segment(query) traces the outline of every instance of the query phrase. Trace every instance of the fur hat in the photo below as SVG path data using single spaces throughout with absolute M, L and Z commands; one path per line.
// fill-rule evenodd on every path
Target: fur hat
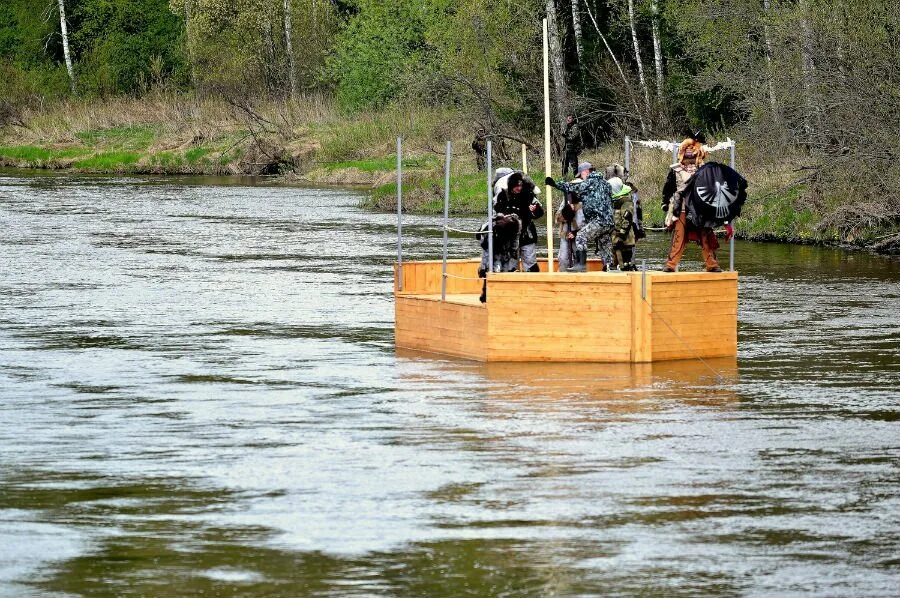
M 619 193 L 622 189 L 624 184 L 621 178 L 617 177 L 613 177 L 608 180 L 608 182 L 611 188 L 611 194 L 614 196 Z
M 493 184 L 495 184 L 501 179 L 513 173 L 514 169 L 507 167 L 500 167 L 495 170 L 495 174 L 493 178 Z
M 616 177 L 623 179 L 625 178 L 625 170 L 622 164 L 614 163 L 607 166 L 605 170 L 605 177 L 608 181 L 613 178 Z
M 687 137 L 679 146 L 678 153 L 678 163 L 685 164 L 685 158 L 693 158 L 695 164 L 699 167 L 704 163 L 708 153 L 703 148 L 702 143 L 696 140 Z

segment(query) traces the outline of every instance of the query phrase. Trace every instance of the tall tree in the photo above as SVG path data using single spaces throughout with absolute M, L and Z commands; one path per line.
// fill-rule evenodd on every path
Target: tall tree
M 626 89 L 628 90 L 628 94 L 636 115 L 639 120 L 642 131 L 645 135 L 648 131 L 645 121 L 631 91 L 631 85 L 620 63 L 612 49 L 606 37 L 601 30 L 595 17 L 592 12 L 589 3 L 586 6 L 587 13 L 592 23 L 597 34 L 600 38 L 608 52 L 610 57 L 617 69 Z
M 284 30 L 288 67 L 291 97 L 296 98 L 298 94 L 296 75 L 296 70 L 295 59 L 293 50 L 292 35 L 291 11 L 290 0 L 284 0 Z
M 577 57 L 580 65 L 582 63 L 584 54 L 582 32 L 580 13 L 580 0 L 571 0 L 573 31 L 575 41 Z
M 64 57 L 67 70 L 69 76 L 72 94 L 76 92 L 76 84 L 74 71 L 69 42 L 69 38 L 64 0 L 58 0 L 61 33 L 64 52 Z
M 811 22 L 809 0 L 799 0 L 797 7 L 800 13 L 800 59 L 806 108 L 805 121 L 806 134 L 811 136 L 814 128 L 813 124 L 817 110 L 817 103 L 814 97 L 815 68 L 814 57 L 814 34 Z
M 560 42 L 556 10 L 554 0 L 546 0 L 545 4 L 548 26 L 550 63 L 553 76 L 555 105 L 558 123 L 565 123 L 565 116 L 570 110 L 568 103 L 568 92 L 564 59 Z
M 764 10 L 763 19 L 763 26 L 765 49 L 765 54 L 767 71 L 766 76 L 770 109 L 774 117 L 778 119 L 778 110 L 774 82 L 774 72 L 772 54 L 773 56 L 772 41 L 768 20 L 770 11 L 770 0 L 763 0 L 763 6 Z
M 633 45 L 638 75 L 638 79 L 645 102 L 645 106 L 648 112 L 650 111 L 650 104 L 649 93 L 644 74 L 643 64 L 640 52 L 640 48 L 637 34 L 634 5 L 634 0 L 628 0 L 628 11 L 629 23 Z
M 196 63 L 192 47 L 193 46 L 191 21 L 192 15 L 192 0 L 184 0 L 183 16 L 184 20 L 185 36 L 185 47 L 190 70 L 191 79 L 191 83 L 194 90 L 198 90 L 198 86 L 195 63 Z
M 657 97 L 658 101 L 662 99 L 664 83 L 663 62 L 663 57 L 660 38 L 659 15 L 659 0 L 650 0 L 651 16 L 651 28 L 654 56 L 656 87 Z

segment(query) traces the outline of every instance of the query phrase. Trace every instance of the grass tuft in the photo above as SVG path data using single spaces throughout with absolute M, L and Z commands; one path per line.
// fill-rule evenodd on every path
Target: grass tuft
M 132 165 L 138 162 L 141 156 L 139 154 L 131 152 L 113 151 L 111 152 L 102 152 L 85 159 L 75 162 L 74 166 L 78 168 L 102 172 L 107 172 L 120 170 L 127 166 Z

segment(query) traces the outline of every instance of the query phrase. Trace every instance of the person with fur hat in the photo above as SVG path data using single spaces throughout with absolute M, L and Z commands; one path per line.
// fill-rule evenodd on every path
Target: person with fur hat
M 521 224 L 519 243 L 519 256 L 522 262 L 523 270 L 527 272 L 540 272 L 537 262 L 537 232 L 534 220 L 540 218 L 544 215 L 544 209 L 538 198 L 539 191 L 532 180 L 520 171 L 514 171 L 505 178 L 505 184 L 498 188 L 495 184 L 494 210 L 497 216 L 513 214 L 517 216 Z
M 578 165 L 578 175 L 582 179 L 580 183 L 557 182 L 551 176 L 545 179 L 546 184 L 564 192 L 573 192 L 582 204 L 585 223 L 575 236 L 575 264 L 567 270 L 573 272 L 585 272 L 587 268 L 587 248 L 597 241 L 598 252 L 603 262 L 604 272 L 613 265 L 612 250 L 613 216 L 610 184 L 587 162 Z
M 719 246 L 713 229 L 709 227 L 699 227 L 687 219 L 687 199 L 685 191 L 697 170 L 705 161 L 707 153 L 703 146 L 702 133 L 696 133 L 682 142 L 678 149 L 678 163 L 672 165 L 663 188 L 663 209 L 666 213 L 665 227 L 673 232 L 669 255 L 663 272 L 675 272 L 689 241 L 697 241 L 701 246 L 706 272 L 721 272 L 715 253 Z
M 620 177 L 612 177 L 608 181 L 611 188 L 614 214 L 613 253 L 619 271 L 631 271 L 636 270 L 633 260 L 633 255 L 636 238 L 634 228 L 634 214 L 635 210 L 631 187 L 624 183 Z

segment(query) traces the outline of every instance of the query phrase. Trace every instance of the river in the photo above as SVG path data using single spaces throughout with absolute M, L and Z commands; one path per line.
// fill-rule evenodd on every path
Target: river
M 394 351 L 390 267 L 396 252 L 395 216 L 361 211 L 354 193 L 194 179 L 43 176 L 6 172 L 0 183 L 0 596 L 85 595 L 329 595 L 896 595 L 900 575 L 900 260 L 805 246 L 737 243 L 736 264 L 740 273 L 738 359 L 632 365 L 481 364 Z M 406 216 L 406 257 L 433 257 L 441 250 L 436 218 Z M 667 239 L 654 235 L 637 253 L 660 268 Z M 453 257 L 472 256 L 475 241 L 460 237 L 450 242 Z M 689 249 L 684 268 L 699 269 L 699 250 Z M 456 226 L 474 226 L 476 219 L 455 219 Z

